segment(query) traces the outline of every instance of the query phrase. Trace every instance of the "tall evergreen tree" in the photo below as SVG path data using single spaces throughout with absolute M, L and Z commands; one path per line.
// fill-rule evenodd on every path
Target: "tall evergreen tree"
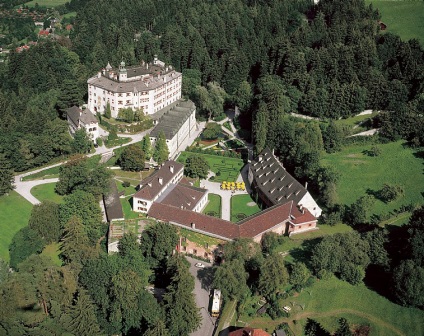
M 169 157 L 169 151 L 168 146 L 166 142 L 166 138 L 164 133 L 163 131 L 159 132 L 159 133 L 157 138 L 153 155 L 154 160 L 160 165 L 166 161 Z
M 149 135 L 147 133 L 143 138 L 141 146 L 141 148 L 145 155 L 145 159 L 149 161 L 152 156 L 152 147 Z

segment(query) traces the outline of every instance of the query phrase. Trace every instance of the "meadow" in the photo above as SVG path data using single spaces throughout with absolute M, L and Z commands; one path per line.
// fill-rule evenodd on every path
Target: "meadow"
M 9 251 L 8 249 L 13 237 L 19 230 L 27 225 L 31 213 L 32 205 L 15 191 L 11 191 L 8 196 L 4 195 L 0 197 L 0 229 L 1 233 L 0 238 L 0 258 L 7 261 L 9 260 Z
M 291 307 L 292 309 L 289 317 L 272 320 L 268 317 L 250 317 L 242 315 L 239 319 L 248 323 L 253 326 L 271 331 L 282 322 L 287 322 L 296 335 L 302 335 L 307 318 L 315 319 L 332 332 L 336 330 L 338 317 L 345 317 L 352 324 L 370 325 L 370 335 L 424 335 L 424 312 L 420 309 L 401 307 L 367 288 L 364 284 L 355 286 L 331 276 L 330 280 L 321 280 L 316 282 L 310 287 L 304 290 L 296 296 L 290 297 L 283 301 L 282 305 Z
M 35 7 L 35 6 L 37 2 L 40 7 L 45 7 L 50 8 L 58 6 L 63 5 L 67 2 L 69 2 L 69 0 L 35 0 L 25 3 L 26 6 L 31 7 Z
M 419 40 L 422 46 L 424 46 L 424 1 L 402 1 L 366 0 L 366 4 L 372 4 L 374 8 L 378 9 L 381 15 L 381 19 L 387 26 L 386 32 L 390 32 L 400 36 L 403 40 L 407 40 L 415 38 Z
M 375 157 L 369 156 L 368 152 L 373 145 L 351 145 L 339 152 L 331 154 L 325 154 L 321 162 L 325 165 L 334 167 L 341 176 L 337 185 L 338 198 L 338 203 L 350 205 L 362 196 L 379 192 L 385 183 L 404 186 L 404 195 L 389 203 L 376 199 L 375 203 L 371 212 L 377 214 L 387 213 L 408 204 L 421 205 L 424 201 L 422 185 L 424 185 L 423 162 L 423 152 L 418 151 L 404 146 L 404 140 L 385 144 L 377 144 L 376 146 L 381 149 L 381 154 Z

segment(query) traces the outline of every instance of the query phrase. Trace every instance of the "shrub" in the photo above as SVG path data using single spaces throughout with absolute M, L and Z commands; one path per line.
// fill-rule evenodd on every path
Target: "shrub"
M 130 187 L 130 182 L 126 181 L 125 180 L 122 184 L 122 186 L 126 188 Z
M 379 191 L 379 196 L 385 203 L 390 202 L 396 199 L 402 195 L 404 194 L 404 187 L 400 185 L 396 185 L 384 184 L 383 188 Z
M 96 139 L 96 142 L 98 146 L 102 146 L 103 144 L 103 139 L 99 137 Z

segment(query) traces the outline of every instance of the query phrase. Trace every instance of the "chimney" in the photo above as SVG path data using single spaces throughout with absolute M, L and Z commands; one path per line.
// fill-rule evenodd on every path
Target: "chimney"
M 152 187 L 152 183 L 150 181 L 148 184 L 149 187 Z
M 146 68 L 148 71 L 149 67 L 149 64 L 147 62 L 146 64 Z
M 105 75 L 106 71 L 103 67 L 102 72 L 102 74 Z
M 194 229 L 195 229 L 195 223 L 191 223 L 191 228 Z
M 261 155 L 258 157 L 258 161 L 261 162 L 262 162 L 263 158 Z
M 97 75 L 98 78 L 101 78 L 101 72 L 99 71 Z
M 162 185 L 163 183 L 163 179 L 164 178 L 160 177 L 158 179 L 159 184 Z
M 307 191 L 308 183 L 308 182 L 305 182 L 305 188 Z
M 174 173 L 174 167 L 172 164 L 169 168 L 171 173 Z

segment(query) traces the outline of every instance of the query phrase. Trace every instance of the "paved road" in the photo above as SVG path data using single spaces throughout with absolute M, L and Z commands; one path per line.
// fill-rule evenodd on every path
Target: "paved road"
M 15 191 L 17 192 L 26 199 L 32 204 L 38 204 L 41 202 L 33 196 L 30 191 L 34 186 L 44 184 L 56 182 L 59 180 L 57 178 L 29 181 L 20 181 L 23 177 L 34 174 L 41 171 L 51 168 L 59 166 L 65 163 L 65 161 L 59 163 L 48 166 L 27 172 L 20 174 L 15 176 L 14 185 L 15 183 Z M 142 140 L 145 134 L 151 131 L 147 130 L 133 135 L 125 134 L 121 134 L 118 136 L 125 137 L 131 137 L 131 141 L 121 146 L 116 146 L 112 148 L 106 148 L 104 145 L 96 148 L 95 152 L 87 155 L 89 157 L 100 154 L 100 155 L 112 152 L 115 149 L 120 147 L 127 146 L 133 143 L 138 142 Z
M 190 334 L 190 336 L 212 336 L 215 326 L 216 319 L 211 317 L 209 313 L 209 309 L 210 292 L 211 288 L 210 287 L 212 271 L 212 265 L 208 263 L 201 261 L 206 267 L 203 269 L 197 268 L 193 265 L 200 261 L 187 256 L 187 260 L 191 263 L 190 269 L 190 273 L 194 276 L 195 282 L 195 287 L 194 291 L 196 303 L 197 307 L 200 308 L 200 312 L 202 317 L 202 324 L 200 328 L 196 331 Z

